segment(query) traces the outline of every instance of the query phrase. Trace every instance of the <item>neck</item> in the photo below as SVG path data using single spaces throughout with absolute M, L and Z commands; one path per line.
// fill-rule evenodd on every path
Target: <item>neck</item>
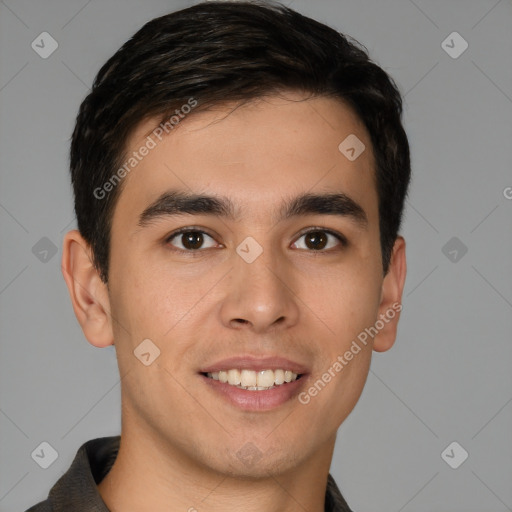
M 101 497 L 111 512 L 132 512 L 148 510 L 155 512 L 199 512 L 203 511 L 220 512 L 239 511 L 242 507 L 245 512 L 291 512 L 300 509 L 312 512 L 323 512 L 328 473 L 334 448 L 335 437 L 316 450 L 313 456 L 302 461 L 299 465 L 281 473 L 274 470 L 268 472 L 268 477 L 241 478 L 229 471 L 220 472 L 199 460 L 191 458 L 182 447 L 172 445 L 155 435 L 132 428 L 123 428 L 120 447 L 116 460 L 110 471 L 98 486 Z

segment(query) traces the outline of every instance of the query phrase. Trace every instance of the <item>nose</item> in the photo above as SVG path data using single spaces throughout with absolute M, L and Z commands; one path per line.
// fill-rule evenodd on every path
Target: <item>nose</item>
M 228 276 L 228 283 L 227 292 L 221 307 L 221 314 L 222 322 L 226 327 L 234 329 L 249 329 L 256 333 L 263 333 L 275 329 L 284 329 L 292 326 L 297 323 L 299 316 L 298 298 L 294 291 L 295 285 L 291 268 L 284 259 L 279 259 L 269 251 L 265 250 L 255 261 L 249 263 L 238 255 L 234 256 L 234 265 Z

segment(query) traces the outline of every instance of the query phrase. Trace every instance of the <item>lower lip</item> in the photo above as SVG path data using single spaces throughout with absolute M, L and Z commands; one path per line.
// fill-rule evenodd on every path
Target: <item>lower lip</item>
M 273 409 L 282 405 L 297 396 L 306 379 L 307 375 L 303 374 L 300 379 L 287 383 L 281 385 L 277 385 L 273 388 L 268 390 L 245 390 L 219 381 L 200 374 L 210 388 L 225 398 L 228 402 L 245 411 L 265 411 Z

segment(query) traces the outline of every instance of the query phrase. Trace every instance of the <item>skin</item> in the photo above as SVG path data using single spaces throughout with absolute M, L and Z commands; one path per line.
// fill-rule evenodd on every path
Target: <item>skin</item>
M 115 344 L 122 382 L 122 442 L 115 465 L 97 488 L 110 511 L 235 511 L 243 504 L 244 511 L 323 511 L 325 491 L 337 430 L 359 400 L 368 374 L 372 351 L 387 351 L 395 342 L 399 313 L 305 406 L 295 398 L 267 412 L 244 412 L 222 399 L 196 374 L 200 367 L 230 356 L 276 354 L 309 365 L 313 384 L 349 347 L 358 334 L 401 300 L 406 271 L 404 238 L 396 239 L 389 270 L 385 276 L 382 267 L 373 156 L 369 134 L 352 110 L 335 99 L 305 97 L 290 93 L 253 101 L 238 108 L 227 105 L 188 116 L 146 156 L 126 178 L 113 217 L 108 288 L 92 264 L 91 248 L 75 229 L 65 235 L 62 268 L 75 313 L 88 341 L 97 348 Z M 228 196 L 241 209 L 235 221 L 202 214 L 158 218 L 142 229 L 138 224 L 138 215 L 163 192 L 171 188 Z M 284 198 L 306 192 L 344 192 L 363 207 L 369 220 L 365 229 L 349 218 L 330 215 L 309 215 L 276 222 L 272 214 Z M 309 248 L 301 231 L 313 226 L 341 232 L 350 242 L 346 248 L 330 235 L 325 250 Z M 178 253 L 186 244 L 179 235 L 170 243 L 165 240 L 175 229 L 189 226 L 206 231 L 200 254 Z M 261 256 L 249 265 L 235 252 L 238 245 L 250 235 L 264 248 Z M 352 163 L 338 149 L 339 143 L 353 133 L 366 145 L 366 150 Z M 132 352 L 147 337 L 161 349 L 160 357 L 145 367 Z M 128 154 L 141 146 L 157 122 L 153 119 L 139 125 L 127 142 Z M 261 458 L 251 466 L 236 455 L 250 441 L 261 452 Z

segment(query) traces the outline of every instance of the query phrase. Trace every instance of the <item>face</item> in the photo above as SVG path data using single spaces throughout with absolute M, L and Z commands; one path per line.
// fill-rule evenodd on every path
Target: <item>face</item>
M 367 377 L 372 350 L 387 350 L 394 340 L 398 311 L 392 304 L 399 300 L 403 283 L 403 259 L 395 255 L 389 274 L 383 277 L 373 155 L 369 135 L 354 113 L 340 102 L 327 98 L 304 99 L 290 94 L 286 97 L 271 96 L 234 109 L 232 105 L 192 114 L 154 146 L 127 177 L 113 215 L 108 294 L 110 323 L 122 379 L 123 421 L 190 460 L 223 474 L 258 476 L 282 473 L 332 451 L 337 429 L 357 403 Z M 140 125 L 128 141 L 128 155 L 142 146 L 156 123 L 152 120 Z M 366 147 L 356 159 L 350 159 L 337 147 L 350 135 L 355 135 Z M 376 337 L 360 335 L 391 309 Z M 145 360 L 156 359 L 146 366 L 133 354 L 144 339 Z M 210 200 L 175 202 L 186 195 L 210 196 Z M 305 194 L 320 196 L 292 207 L 294 199 Z M 265 390 L 236 388 L 239 379 L 248 386 L 271 387 Z M 220 206 L 211 199 L 227 202 Z

